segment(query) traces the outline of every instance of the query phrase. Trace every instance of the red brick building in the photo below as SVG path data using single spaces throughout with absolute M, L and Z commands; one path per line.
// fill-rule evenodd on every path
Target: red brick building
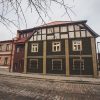
M 23 72 L 24 62 L 24 54 L 25 46 L 25 42 L 31 35 L 33 31 L 33 29 L 29 29 L 31 30 L 26 31 L 28 30 L 24 31 L 26 30 L 18 30 L 17 33 L 17 37 L 14 41 L 13 46 L 13 53 L 12 60 L 13 58 L 12 62 L 12 66 L 11 71 L 14 72 Z

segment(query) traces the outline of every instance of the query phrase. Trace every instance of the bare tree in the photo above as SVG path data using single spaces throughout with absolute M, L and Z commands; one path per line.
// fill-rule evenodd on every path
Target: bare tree
M 9 29 L 9 24 L 12 24 L 17 27 L 20 27 L 20 22 L 25 23 L 25 24 L 27 28 L 27 23 L 25 13 L 25 9 L 28 10 L 26 9 L 30 9 L 32 13 L 35 11 L 36 11 L 40 19 L 45 23 L 45 21 L 43 17 L 42 18 L 42 14 L 43 14 L 48 17 L 50 17 L 48 13 L 48 10 L 51 10 L 51 4 L 54 3 L 55 3 L 61 6 L 65 9 L 65 13 L 64 14 L 66 13 L 69 17 L 71 21 L 71 18 L 68 10 L 69 10 L 73 13 L 74 13 L 71 8 L 71 7 L 68 6 L 68 4 L 65 4 L 65 0 L 0 0 L 0 22 L 4 25 Z M 24 4 L 27 6 L 23 7 L 23 5 Z M 16 21 L 17 19 L 17 23 L 16 25 Z

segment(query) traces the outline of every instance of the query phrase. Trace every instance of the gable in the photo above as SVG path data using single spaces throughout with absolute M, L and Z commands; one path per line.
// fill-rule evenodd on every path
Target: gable
M 36 41 L 45 40 L 60 39 L 75 38 L 81 38 L 90 37 L 94 37 L 95 35 L 95 33 L 94 32 L 90 30 L 91 29 L 87 27 L 84 23 L 81 23 L 77 24 L 79 23 L 76 23 L 72 24 L 67 24 L 55 26 L 45 27 L 46 28 L 42 27 L 44 28 L 39 28 L 38 27 L 37 32 L 35 32 L 29 40 L 30 41 Z

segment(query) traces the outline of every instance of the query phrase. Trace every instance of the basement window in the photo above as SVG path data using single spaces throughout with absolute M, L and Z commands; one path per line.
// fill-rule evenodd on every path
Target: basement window
M 84 60 L 82 59 L 73 59 L 73 70 L 84 70 Z
M 52 59 L 52 70 L 62 70 L 62 59 Z
M 38 59 L 30 59 L 30 68 L 34 69 L 38 69 Z

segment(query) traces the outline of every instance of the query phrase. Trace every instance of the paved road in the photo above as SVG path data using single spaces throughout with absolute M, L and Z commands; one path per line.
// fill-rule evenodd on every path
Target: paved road
M 86 84 L 78 84 L 72 83 L 56 82 L 44 80 L 39 80 L 28 78 L 21 78 L 17 77 L 15 78 L 13 77 L 0 75 L 0 100 L 100 100 L 100 85 Z

